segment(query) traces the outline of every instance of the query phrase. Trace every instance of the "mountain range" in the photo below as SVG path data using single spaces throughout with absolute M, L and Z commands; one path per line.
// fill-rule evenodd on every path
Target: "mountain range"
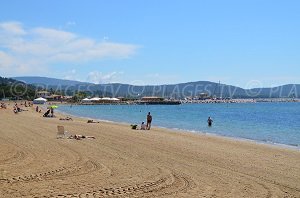
M 300 84 L 290 84 L 276 87 L 266 88 L 262 88 L 244 89 L 240 87 L 207 81 L 202 81 L 182 83 L 176 84 L 154 85 L 141 86 L 137 85 L 123 84 L 119 83 L 99 84 L 69 80 L 65 80 L 52 78 L 31 76 L 32 77 L 13 77 L 13 79 L 34 85 L 41 88 L 48 89 L 52 89 L 60 91 L 64 91 L 69 94 L 75 91 L 82 91 L 87 92 L 88 95 L 93 96 L 100 96 L 138 98 L 144 96 L 159 96 L 167 98 L 174 98 L 178 99 L 188 97 L 193 97 L 197 96 L 201 93 L 206 93 L 211 96 L 226 98 L 276 98 L 280 97 L 285 98 L 287 97 L 292 98 L 300 98 Z

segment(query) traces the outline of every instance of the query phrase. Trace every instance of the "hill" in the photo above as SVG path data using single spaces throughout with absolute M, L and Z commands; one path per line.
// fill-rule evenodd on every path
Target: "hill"
M 66 80 L 42 77 L 14 77 L 14 79 L 38 86 L 42 86 L 42 88 L 51 88 L 57 91 L 63 90 L 66 94 L 71 94 L 75 91 L 84 91 L 91 96 L 97 95 L 98 96 L 104 96 L 117 97 L 119 96 L 131 98 L 138 98 L 144 96 L 159 96 L 167 98 L 176 98 L 178 99 L 188 97 L 193 97 L 198 95 L 201 93 L 206 93 L 211 96 L 226 98 L 267 98 L 290 97 L 300 98 L 300 84 L 292 84 L 269 88 L 264 88 L 244 89 L 236 86 L 214 83 L 216 82 L 204 81 L 191 82 L 165 85 L 152 85 L 142 86 L 118 83 L 102 84 L 95 84 L 84 82 Z
M 12 77 L 12 79 L 13 79 L 24 82 L 28 84 L 43 85 L 52 85 L 69 86 L 74 86 L 80 84 L 84 84 L 88 85 L 93 83 L 89 83 L 77 81 L 71 80 L 67 80 L 52 78 L 45 77 L 29 76 L 23 76 L 21 77 Z
M 35 95 L 35 87 L 32 85 L 27 85 L 26 83 L 18 81 L 13 79 L 0 77 L 0 99 L 4 98 L 15 99 L 26 99 L 30 100 L 34 99 Z

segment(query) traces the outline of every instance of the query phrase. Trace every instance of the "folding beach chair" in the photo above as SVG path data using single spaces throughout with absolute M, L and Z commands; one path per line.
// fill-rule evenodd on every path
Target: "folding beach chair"
M 57 126 L 58 131 L 57 134 L 57 138 L 62 138 L 66 137 L 68 132 L 64 130 L 64 126 Z

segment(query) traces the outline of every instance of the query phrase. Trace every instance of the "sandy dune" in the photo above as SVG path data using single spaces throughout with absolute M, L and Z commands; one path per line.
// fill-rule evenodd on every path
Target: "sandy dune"
M 216 137 L 169 131 L 157 128 L 150 131 L 131 130 L 129 126 L 106 123 L 87 124 L 86 120 L 76 119 L 72 121 L 61 121 L 57 118 L 42 118 L 41 114 L 34 112 L 32 107 L 28 112 L 22 112 L 16 115 L 12 111 L 10 105 L 8 110 L 0 109 L 0 196 L 5 198 L 12 197 L 300 197 L 300 152 L 298 151 Z M 75 140 L 71 139 L 56 139 L 57 125 L 62 125 L 71 133 L 75 134 L 94 135 L 96 139 Z

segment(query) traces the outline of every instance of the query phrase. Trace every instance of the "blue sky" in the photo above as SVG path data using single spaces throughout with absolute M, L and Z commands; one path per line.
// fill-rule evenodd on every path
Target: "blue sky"
M 234 1 L 208 0 L 182 1 L 170 0 L 160 1 L 156 0 L 146 1 L 121 0 L 99 1 L 45 0 L 41 1 L 25 0 L 27 1 L 7 0 L 1 1 L 0 10 L 0 76 L 43 76 L 102 83 L 117 82 L 135 84 L 167 84 L 201 80 L 218 81 L 247 88 L 275 86 L 290 83 L 300 83 L 300 1 L 254 0 Z

